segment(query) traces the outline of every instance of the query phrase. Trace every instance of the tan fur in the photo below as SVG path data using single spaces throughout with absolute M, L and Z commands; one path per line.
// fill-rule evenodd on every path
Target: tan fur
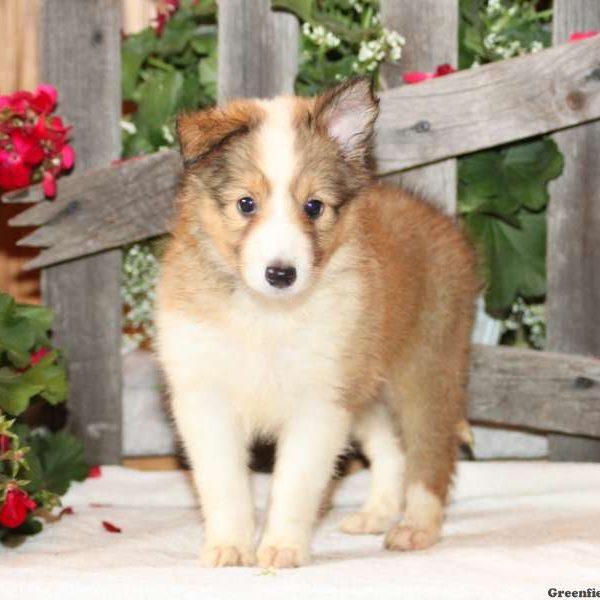
M 241 253 L 251 231 L 271 214 L 271 182 L 263 176 L 255 150 L 269 106 L 252 101 L 238 102 L 225 109 L 188 116 L 179 123 L 184 158 L 190 162 L 178 198 L 178 212 L 172 240 L 164 258 L 158 294 L 159 353 L 175 395 L 194 392 L 194 370 L 201 361 L 224 360 L 222 356 L 194 354 L 207 330 L 213 338 L 219 331 L 260 353 L 278 369 L 280 350 L 267 345 L 277 343 L 301 346 L 303 367 L 314 380 L 314 393 L 335 389 L 340 407 L 358 417 L 387 396 L 406 459 L 405 485 L 409 504 L 404 522 L 387 537 L 387 546 L 402 549 L 421 548 L 436 540 L 455 462 L 457 425 L 464 418 L 473 302 L 480 287 L 474 256 L 465 236 L 451 219 L 409 192 L 373 181 L 370 134 L 377 103 L 362 90 L 348 85 L 319 99 L 295 101 L 294 108 L 297 166 L 290 188 L 292 219 L 313 247 L 313 278 L 307 290 L 284 300 L 261 298 L 245 285 L 240 274 Z M 286 373 L 272 372 L 258 388 L 250 381 L 236 381 L 237 364 L 233 361 L 227 389 L 242 402 L 254 403 L 249 423 L 270 435 L 279 436 L 290 410 L 277 395 L 287 393 Z M 372 112 L 365 116 L 366 134 L 345 156 L 327 134 L 349 88 L 359 109 L 361 101 Z M 302 562 L 303 550 L 278 549 L 271 539 L 259 554 L 260 564 L 288 566 Z M 239 214 L 234 203 L 248 193 L 257 199 L 261 208 L 251 220 Z M 312 222 L 301 212 L 304 201 L 316 196 L 327 205 L 322 217 Z M 179 327 L 184 338 L 188 329 L 198 330 L 185 353 L 179 353 L 178 338 L 170 338 L 173 327 Z M 190 365 L 181 363 L 190 355 Z

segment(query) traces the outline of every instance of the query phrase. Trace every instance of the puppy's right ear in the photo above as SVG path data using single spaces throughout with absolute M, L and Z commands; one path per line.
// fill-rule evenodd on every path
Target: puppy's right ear
M 258 109 L 247 103 L 241 102 L 228 105 L 225 109 L 215 108 L 193 113 L 185 113 L 179 116 L 177 123 L 177 133 L 185 168 L 192 167 L 222 148 L 235 137 L 248 133 L 259 121 L 260 117 Z

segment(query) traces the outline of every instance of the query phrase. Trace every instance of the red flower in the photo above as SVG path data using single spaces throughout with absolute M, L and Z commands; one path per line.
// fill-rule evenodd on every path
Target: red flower
M 17 189 L 28 185 L 31 177 L 31 170 L 29 166 L 25 164 L 23 157 L 14 151 L 0 150 L 0 188 L 7 190 Z
M 56 196 L 56 180 L 63 171 L 72 169 L 75 159 L 75 154 L 68 142 L 70 128 L 65 125 L 60 117 L 51 114 L 57 102 L 57 91 L 52 85 L 42 84 L 33 92 L 19 91 L 7 96 L 0 96 L 0 192 L 21 188 L 38 181 L 42 182 L 45 195 L 50 198 Z
M 36 503 L 23 491 L 15 487 L 9 487 L 6 493 L 2 507 L 0 507 L 0 526 L 11 528 L 19 527 L 26 519 L 28 512 L 36 508 Z
M 594 37 L 600 33 L 598 30 L 589 30 L 587 31 L 579 32 L 575 32 L 570 35 L 568 41 L 571 42 L 575 42 L 587 39 Z
M 32 367 L 38 364 L 49 352 L 49 350 L 45 348 L 41 348 L 34 352 L 33 351 L 30 362 L 30 366 Z
M 62 147 L 61 154 L 61 165 L 63 170 L 70 170 L 73 166 L 75 162 L 75 152 L 72 146 L 68 145 Z
M 44 150 L 37 139 L 33 136 L 25 133 L 21 130 L 14 130 L 11 134 L 11 140 L 13 148 L 21 157 L 25 163 L 33 166 L 38 164 L 45 158 Z
M 11 449 L 11 440 L 8 436 L 4 435 L 0 435 L 0 454 L 3 454 Z
M 54 174 L 50 171 L 44 171 L 43 176 L 43 187 L 44 195 L 48 198 L 54 198 L 56 195 L 57 188 Z
M 430 72 L 408 71 L 403 74 L 403 80 L 405 84 L 413 84 L 454 73 L 456 70 L 452 65 L 445 63 L 437 67 L 435 72 Z
M 0 96 L 0 110 L 9 109 L 9 111 L 18 116 L 24 116 L 30 107 L 33 96 L 30 92 L 24 91 L 18 91 L 9 96 Z
M 447 63 L 446 63 L 439 65 L 436 70 L 434 77 L 439 77 L 447 75 L 455 72 L 456 70 L 453 66 Z
M 102 475 L 101 467 L 97 465 L 93 466 L 91 466 L 88 473 L 88 478 L 100 478 Z
M 51 112 L 55 107 L 57 99 L 57 93 L 56 88 L 48 84 L 40 84 L 38 87 L 32 100 L 31 105 L 37 113 L 46 114 Z

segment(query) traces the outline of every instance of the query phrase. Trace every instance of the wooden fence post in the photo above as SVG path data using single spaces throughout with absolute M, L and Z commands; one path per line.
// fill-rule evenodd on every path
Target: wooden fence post
M 218 7 L 218 101 L 221 104 L 234 97 L 268 97 L 280 94 L 292 94 L 298 64 L 298 21 L 292 14 L 271 11 L 271 0 L 219 0 Z
M 456 68 L 458 60 L 458 25 L 459 11 L 458 0 L 421 0 L 417 3 L 412 0 L 381 0 L 382 22 L 385 27 L 397 30 L 407 39 L 399 65 L 385 65 L 382 72 L 385 87 L 395 87 L 401 84 L 401 72 L 406 70 L 433 71 L 439 64 L 450 63 Z M 455 159 L 449 159 L 390 176 L 389 180 L 424 194 L 449 214 L 456 213 L 456 194 L 457 180 Z
M 56 342 L 65 351 L 68 361 L 71 392 L 68 405 L 70 429 L 84 441 L 87 459 L 93 463 L 117 463 L 121 457 L 121 307 L 120 292 L 121 250 L 112 250 L 46 268 L 41 276 L 44 301 L 55 311 L 54 334 Z M 77 154 L 77 171 L 108 164 L 120 156 L 120 138 L 119 123 L 121 111 L 120 76 L 120 0 L 43 0 L 41 11 L 41 79 L 56 86 L 59 94 L 59 111 L 73 127 L 72 138 Z
M 560 352 L 600 356 L 600 321 L 598 314 L 600 303 L 600 172 L 596 160 L 600 152 L 600 122 L 593 122 L 556 133 L 555 139 L 565 157 L 565 169 L 563 175 L 553 183 L 548 214 L 548 248 L 547 259 L 548 281 L 547 306 L 547 349 Z M 565 43 L 572 32 L 600 29 L 600 3 L 596 0 L 554 0 L 553 44 Z M 551 460 L 579 461 L 583 460 L 600 461 L 600 440 L 553 434 L 549 438 L 549 451 Z M 578 101 L 574 91 L 572 102 Z

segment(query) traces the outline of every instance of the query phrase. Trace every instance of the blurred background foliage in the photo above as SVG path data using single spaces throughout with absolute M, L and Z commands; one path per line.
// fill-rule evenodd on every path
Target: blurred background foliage
M 543 348 L 545 331 L 542 301 L 545 293 L 546 207 L 549 200 L 548 183 L 563 171 L 562 157 L 551 138 L 537 138 L 461 157 L 458 162 L 458 211 L 480 252 L 487 284 L 485 303 L 488 314 L 504 320 L 504 342 Z M 123 40 L 122 61 L 124 112 L 122 123 L 124 158 L 175 146 L 175 119 L 179 111 L 206 108 L 216 102 L 217 52 L 216 0 L 183 0 L 174 3 L 158 28 L 156 24 Z M 313 95 L 354 75 L 370 74 L 379 87 L 379 67 L 384 62 L 399 62 L 405 41 L 400 32 L 389 31 L 381 25 L 378 0 L 273 0 L 273 7 L 295 13 L 301 21 L 299 72 L 296 81 L 296 94 Z M 540 50 L 551 44 L 551 3 L 520 0 L 460 0 L 459 68 L 467 68 Z M 151 314 L 160 243 L 150 242 L 130 246 L 125 252 L 123 297 L 125 306 L 126 346 L 130 348 L 149 343 L 153 334 Z

